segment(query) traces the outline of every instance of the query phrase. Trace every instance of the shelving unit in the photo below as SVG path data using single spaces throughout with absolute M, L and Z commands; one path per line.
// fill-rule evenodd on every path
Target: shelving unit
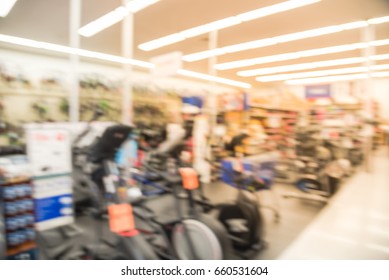
M 37 246 L 35 240 L 35 219 L 32 181 L 30 177 L 24 174 L 28 165 L 26 156 L 22 155 L 10 155 L 0 157 L 7 165 L 3 166 L 5 172 L 2 176 L 0 182 L 0 199 L 2 203 L 0 205 L 0 214 L 2 214 L 0 218 L 4 223 L 4 228 L 2 232 L 5 242 L 3 248 L 5 253 L 3 257 L 7 259 L 36 259 L 37 251 Z M 20 174 L 15 173 L 15 170 L 19 170 Z
M 42 89 L 30 88 L 32 89 L 24 88 L 23 88 L 1 87 L 0 88 L 0 94 L 1 96 L 22 97 L 35 97 L 56 98 L 66 98 L 68 97 L 68 93 L 66 90 L 62 89 Z
M 61 105 L 63 101 L 68 99 L 68 92 L 66 89 L 58 87 L 44 87 L 40 88 L 36 87 L 8 86 L 2 85 L 4 86 L 0 86 L 0 101 L 2 109 L 1 121 L 14 126 L 19 126 L 23 123 L 31 122 L 42 121 L 36 110 L 32 109 L 36 103 L 47 108 L 47 119 L 54 121 L 66 121 L 68 117 L 61 110 Z
M 267 136 L 266 142 L 272 145 L 267 145 L 266 148 L 271 149 L 276 149 L 283 150 L 286 148 L 291 148 L 288 143 L 287 138 L 293 137 L 295 128 L 299 115 L 299 111 L 290 109 L 279 108 L 268 106 L 251 105 L 248 114 L 249 119 L 259 119 L 264 130 Z

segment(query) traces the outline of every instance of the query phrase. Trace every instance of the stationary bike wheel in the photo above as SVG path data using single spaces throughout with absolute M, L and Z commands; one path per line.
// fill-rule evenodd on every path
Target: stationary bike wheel
M 213 231 L 207 226 L 203 223 L 199 221 L 192 219 L 187 219 L 175 225 L 172 234 L 172 242 L 175 249 L 177 255 L 179 259 L 184 260 L 193 260 L 197 259 L 204 260 L 219 260 L 223 259 L 223 250 L 221 245 L 217 237 Z M 189 242 L 189 237 L 193 246 L 193 253 Z

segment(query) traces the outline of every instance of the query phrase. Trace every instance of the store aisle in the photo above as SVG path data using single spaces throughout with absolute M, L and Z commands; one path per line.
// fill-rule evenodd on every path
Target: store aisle
M 373 163 L 374 169 L 369 173 L 362 171 L 355 174 L 339 191 L 315 219 L 278 259 L 389 259 L 389 158 L 386 150 L 375 151 Z

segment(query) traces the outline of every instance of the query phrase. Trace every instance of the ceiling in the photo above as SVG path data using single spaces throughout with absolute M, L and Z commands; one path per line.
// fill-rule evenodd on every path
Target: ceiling
M 202 35 L 168 46 L 152 51 L 146 52 L 138 49 L 137 45 L 154 39 L 213 21 L 270 5 L 279 3 L 286 0 L 161 0 L 161 1 L 137 13 L 134 18 L 134 58 L 139 60 L 148 61 L 151 57 L 173 51 L 180 51 L 185 54 L 208 50 L 208 34 Z M 389 15 L 389 0 L 323 0 L 318 3 L 243 23 L 239 25 L 218 31 L 218 47 L 271 37 L 322 27 Z M 59 0 L 19 0 L 6 18 L 0 18 L 0 34 L 4 34 L 64 45 L 68 45 L 69 39 L 69 1 Z M 324 47 L 358 42 L 362 41 L 362 29 L 357 29 L 333 34 L 279 44 L 272 46 L 234 53 L 217 57 L 219 63 Z M 81 38 L 81 47 L 85 49 L 117 55 L 121 55 L 121 24 L 117 24 L 90 38 Z M 120 6 L 121 0 L 82 0 L 81 26 Z M 259 67 L 268 67 L 358 56 L 363 55 L 361 51 L 350 51 L 331 55 L 322 55 L 309 58 L 302 58 L 282 62 L 263 64 Z M 240 77 L 236 75 L 236 71 L 258 68 L 254 66 L 217 72 L 218 76 L 250 83 L 257 88 L 264 84 L 255 81 L 255 77 Z M 196 62 L 184 63 L 184 69 L 205 73 L 209 73 L 208 59 Z M 376 25 L 376 32 L 375 39 L 389 39 L 389 22 L 381 25 Z M 389 54 L 389 46 L 376 47 L 376 52 L 380 54 Z M 389 64 L 389 60 L 380 63 Z

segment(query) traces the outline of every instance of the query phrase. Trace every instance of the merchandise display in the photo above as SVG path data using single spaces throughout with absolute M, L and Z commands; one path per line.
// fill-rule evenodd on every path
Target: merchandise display
M 8 155 L 2 154 L 1 159 L 1 189 L 0 193 L 2 203 L 1 207 L 2 219 L 2 240 L 6 244 L 2 243 L 2 249 L 6 248 L 5 255 L 6 259 L 11 259 L 32 260 L 37 258 L 37 246 L 35 240 L 36 233 L 35 228 L 35 210 L 33 196 L 33 189 L 30 170 L 29 169 L 27 157 L 24 155 Z
M 0 260 L 159 260 L 201 260 L 222 261 L 297 259 L 388 259 L 388 210 L 389 84 L 389 3 L 385 0 L 324 0 L 212 1 L 200 0 L 102 1 L 37 1 L 12 1 L 5 13 L 0 2 Z M 233 267 L 226 267 L 225 275 L 234 273 Z

